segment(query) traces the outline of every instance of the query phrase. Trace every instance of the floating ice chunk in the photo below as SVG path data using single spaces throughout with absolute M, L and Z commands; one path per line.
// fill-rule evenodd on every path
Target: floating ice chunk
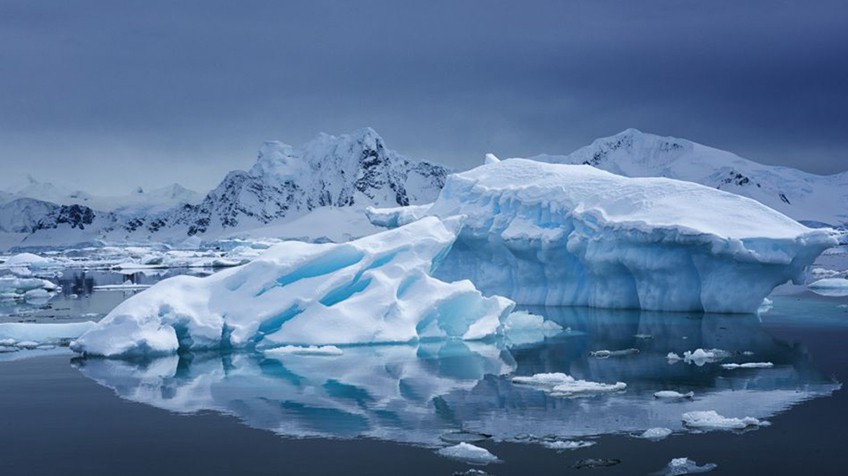
M 706 350 L 699 348 L 693 351 L 686 351 L 683 355 L 683 360 L 687 363 L 702 366 L 707 363 L 714 363 L 732 356 L 729 352 L 719 349 L 712 349 Z
M 710 472 L 718 466 L 716 464 L 710 463 L 700 466 L 695 462 L 685 457 L 672 459 L 664 469 L 652 474 L 660 476 L 680 476 L 688 474 L 694 474 Z
M 589 447 L 597 444 L 593 441 L 585 441 L 577 440 L 579 441 L 565 440 L 558 440 L 554 441 L 546 441 L 541 444 L 546 448 L 560 451 L 565 450 L 574 450 Z
M 532 343 L 541 341 L 548 337 L 555 336 L 563 331 L 562 327 L 553 321 L 545 320 L 544 317 L 524 311 L 516 311 L 509 314 L 504 321 L 502 325 L 502 334 L 514 345 L 519 345 Z
M 583 306 L 677 311 L 754 312 L 774 287 L 790 280 L 800 281 L 806 268 L 826 249 L 838 243 L 830 229 L 812 230 L 754 200 L 689 182 L 660 178 L 626 178 L 583 165 L 548 164 L 522 159 L 508 159 L 449 176 L 437 200 L 425 214 L 442 217 L 466 216 L 465 228 L 435 276 L 446 280 L 471 279 L 485 294 L 506 296 L 521 304 Z M 380 215 L 382 224 L 393 221 Z
M 675 363 L 684 359 L 678 354 L 673 352 L 669 352 L 666 357 L 669 363 Z
M 671 400 L 690 399 L 694 398 L 694 392 L 682 393 L 675 391 L 668 390 L 664 390 L 653 393 L 654 397 L 658 399 L 667 399 Z
M 672 434 L 672 430 L 668 428 L 660 427 L 651 428 L 643 432 L 639 437 L 645 439 L 657 441 L 664 439 Z
M 807 286 L 814 292 L 821 295 L 833 297 L 837 297 L 848 296 L 848 279 L 844 278 L 826 278 L 815 281 Z
M 58 286 L 50 281 L 38 278 L 25 278 L 9 276 L 4 276 L 0 278 L 0 293 L 8 299 L 17 299 L 50 297 L 49 293 L 60 290 Z M 39 292 L 26 295 L 31 291 L 39 291 Z
M 31 347 L 37 347 L 41 345 L 65 345 L 88 330 L 94 327 L 94 322 L 89 321 L 76 323 L 0 323 L 0 344 L 5 345 L 22 347 L 26 344 L 35 344 Z
M 714 411 L 693 411 L 682 414 L 682 419 L 685 426 L 693 429 L 712 430 L 739 430 L 756 427 L 769 425 L 769 422 L 750 417 L 738 418 L 729 418 L 721 415 Z
M 774 367 L 774 364 L 770 362 L 749 362 L 741 364 L 735 363 L 730 363 L 722 364 L 721 367 L 728 370 L 743 369 L 749 369 L 770 368 Z
M 773 301 L 768 298 L 764 298 L 762 302 L 757 310 L 757 314 L 761 314 L 765 313 L 769 311 L 773 308 Z
M 612 458 L 587 458 L 589 459 L 584 459 L 577 462 L 572 467 L 576 469 L 590 469 L 614 466 L 621 463 L 621 460 Z
M 599 350 L 590 352 L 590 356 L 600 358 L 618 357 L 636 354 L 640 353 L 639 349 L 633 348 L 627 348 L 629 349 L 615 350 L 614 351 L 608 350 Z
M 445 442 L 454 444 L 461 443 L 474 443 L 484 441 L 490 439 L 492 435 L 465 431 L 454 431 L 456 432 L 451 432 L 440 435 L 440 439 Z
M 472 464 L 487 464 L 501 462 L 498 458 L 487 450 L 464 442 L 462 442 L 456 445 L 439 449 L 437 453 L 442 456 L 463 461 Z
M 82 353 L 105 356 L 170 354 L 180 349 L 270 348 L 288 345 L 330 345 L 410 342 L 425 338 L 455 338 L 474 340 L 496 335 L 515 303 L 497 296 L 485 297 L 469 281 L 443 282 L 430 275 L 453 244 L 461 225 L 459 219 L 445 220 L 429 217 L 406 226 L 342 244 L 314 244 L 299 242 L 285 242 L 267 250 L 252 262 L 205 277 L 179 276 L 164 280 L 123 302 L 72 344 L 72 349 Z
M 139 284 L 128 282 L 122 284 L 106 285 L 99 285 L 93 286 L 93 290 L 104 291 L 121 291 L 144 290 L 152 286 L 149 284 Z
M 339 348 L 331 345 L 323 346 L 292 346 L 290 345 L 276 348 L 266 349 L 265 348 L 264 353 L 269 354 L 278 354 L 282 355 L 289 354 L 305 355 L 324 356 L 335 356 L 342 355 L 343 351 Z
M 12 268 L 17 267 L 26 267 L 31 269 L 48 267 L 57 265 L 55 260 L 37 255 L 32 253 L 21 253 L 9 257 L 3 264 L 4 267 Z
M 516 384 L 538 387 L 553 396 L 561 396 L 565 397 L 597 393 L 604 393 L 622 391 L 626 389 L 626 384 L 622 382 L 617 382 L 614 384 L 607 384 L 583 380 L 578 380 L 564 373 L 541 373 L 530 376 L 517 376 L 512 378 L 512 382 Z

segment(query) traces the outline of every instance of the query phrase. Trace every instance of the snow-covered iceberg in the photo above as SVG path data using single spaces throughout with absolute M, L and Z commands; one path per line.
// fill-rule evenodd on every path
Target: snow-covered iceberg
M 416 341 L 420 339 L 452 337 L 473 340 L 499 333 L 501 323 L 513 308 L 513 301 L 499 297 L 484 297 L 468 280 L 446 283 L 430 276 L 454 243 L 461 226 L 458 219 L 441 220 L 430 217 L 406 226 L 343 244 L 317 244 L 286 242 L 271 248 L 250 263 L 203 278 L 180 276 L 168 279 L 125 301 L 71 345 L 72 349 L 85 354 L 107 356 L 168 354 L 183 349 L 270 348 L 288 345 L 333 345 Z
M 435 276 L 447 280 L 470 278 L 483 293 L 507 296 L 521 304 L 567 305 L 673 311 L 754 312 L 774 287 L 790 280 L 801 282 L 803 272 L 824 250 L 837 244 L 832 229 L 811 229 L 753 200 L 693 183 L 663 178 L 626 178 L 583 165 L 548 164 L 521 159 L 493 162 L 449 177 L 436 203 L 424 214 L 444 218 L 463 214 L 466 218 L 459 238 Z M 382 224 L 402 223 L 423 214 L 418 210 L 413 213 L 369 211 Z

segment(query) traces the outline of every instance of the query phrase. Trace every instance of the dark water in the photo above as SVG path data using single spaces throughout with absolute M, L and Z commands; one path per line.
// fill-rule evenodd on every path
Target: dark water
M 839 383 L 848 378 L 848 318 L 847 299 L 804 294 L 776 297 L 773 310 L 762 317 L 608 311 L 585 309 L 536 309 L 571 331 L 535 344 L 437 342 L 411 346 L 346 347 L 342 356 L 271 356 L 259 354 L 197 354 L 143 362 L 74 359 L 70 353 L 0 363 L 0 467 L 3 475 L 34 474 L 451 474 L 474 467 L 436 455 L 442 436 L 461 430 L 493 435 L 479 444 L 503 461 L 480 468 L 493 475 L 561 474 L 648 474 L 662 469 L 673 458 L 686 456 L 700 463 L 716 463 L 718 474 L 846 474 L 843 451 L 848 433 L 848 396 Z M 628 383 L 626 392 L 573 398 L 552 397 L 537 389 L 511 384 L 511 376 L 560 371 L 584 380 Z M 682 412 L 709 409 L 734 417 L 753 416 L 773 423 L 752 431 L 692 433 L 680 425 Z M 723 362 L 773 362 L 775 368 L 727 371 L 716 364 L 669 364 L 664 356 L 698 348 L 723 348 L 733 355 Z M 547 439 L 594 441 L 595 446 L 561 453 L 541 445 Z M 694 401 L 664 402 L 653 399 L 653 392 L 666 389 L 695 392 Z M 607 468 L 576 469 L 571 466 L 586 458 L 614 458 L 622 462 Z M 665 426 L 675 433 L 656 443 L 633 437 L 648 428 Z M 589 356 L 591 351 L 633 349 L 640 352 L 604 359 Z

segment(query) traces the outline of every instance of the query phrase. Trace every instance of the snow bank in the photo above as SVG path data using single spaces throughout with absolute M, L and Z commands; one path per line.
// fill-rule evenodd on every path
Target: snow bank
M 463 461 L 474 464 L 487 464 L 500 462 L 500 460 L 486 449 L 462 442 L 456 445 L 439 449 L 437 453 L 442 456 Z
M 622 382 L 617 382 L 614 384 L 607 384 L 583 380 L 578 380 L 564 373 L 541 373 L 529 377 L 521 376 L 512 377 L 513 384 L 536 386 L 553 396 L 560 397 L 565 397 L 597 393 L 619 392 L 626 388 L 626 384 Z
M 250 263 L 203 278 L 179 276 L 162 281 L 119 305 L 94 327 L 72 344 L 72 349 L 85 354 L 107 356 L 169 354 L 181 349 L 269 348 L 287 345 L 325 345 L 408 342 L 420 339 L 453 337 L 472 340 L 494 335 L 500 330 L 501 322 L 511 311 L 514 303 L 501 297 L 483 297 L 468 280 L 448 283 L 432 278 L 430 274 L 451 247 L 461 226 L 459 221 L 428 218 L 406 226 L 343 244 L 318 244 L 287 242 L 271 248 Z
M 737 418 L 731 418 L 722 416 L 715 411 L 695 411 L 684 413 L 682 417 L 684 426 L 694 429 L 717 430 L 740 430 L 748 428 L 763 426 L 770 424 L 766 421 L 751 417 Z
M 563 305 L 679 311 L 732 312 L 754 312 L 775 286 L 790 280 L 800 281 L 804 270 L 821 252 L 837 243 L 830 230 L 812 230 L 753 200 L 692 183 L 660 178 L 625 178 L 587 166 L 548 164 L 512 158 L 449 176 L 440 196 L 426 214 L 442 217 L 467 216 L 460 238 L 435 276 L 448 280 L 470 278 L 484 293 L 506 296 L 522 304 Z M 382 223 L 402 222 L 401 214 L 381 215 Z

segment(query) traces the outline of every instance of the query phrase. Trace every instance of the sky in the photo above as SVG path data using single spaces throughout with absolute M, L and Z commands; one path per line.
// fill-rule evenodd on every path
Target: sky
M 176 182 L 202 192 L 214 187 L 229 170 L 249 168 L 265 139 L 300 145 L 322 132 L 339 134 L 370 126 L 379 132 L 388 146 L 412 158 L 430 160 L 463 169 L 479 164 L 487 151 L 502 157 L 565 153 L 628 128 L 693 140 L 764 163 L 791 166 L 822 175 L 848 170 L 848 1 L 731 0 L 441 1 L 342 0 L 334 1 L 128 1 L 0 0 L 0 187 L 23 180 L 27 175 L 100 194 L 122 194 L 137 186 L 152 188 Z

